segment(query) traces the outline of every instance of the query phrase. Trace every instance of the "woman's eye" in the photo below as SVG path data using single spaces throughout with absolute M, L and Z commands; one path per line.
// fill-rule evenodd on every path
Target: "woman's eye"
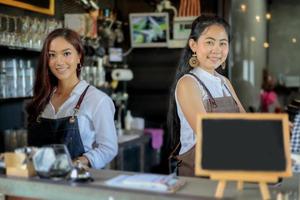
M 223 46 L 227 46 L 227 43 L 225 42 L 223 42 L 219 45 Z
M 212 42 L 214 41 L 207 41 L 206 44 L 211 45 L 215 44 Z
M 71 52 L 64 52 L 64 56 L 68 56 L 71 55 Z
M 55 54 L 51 53 L 49 53 L 49 58 L 54 58 L 55 56 Z

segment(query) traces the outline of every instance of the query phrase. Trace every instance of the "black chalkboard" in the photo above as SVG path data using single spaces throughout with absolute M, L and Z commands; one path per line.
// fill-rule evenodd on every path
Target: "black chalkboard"
M 204 170 L 227 170 L 240 171 L 238 170 L 247 171 L 282 171 L 286 170 L 286 163 L 283 133 L 283 127 L 282 120 L 264 120 L 256 119 L 258 120 L 236 119 L 202 119 L 202 154 L 201 165 Z

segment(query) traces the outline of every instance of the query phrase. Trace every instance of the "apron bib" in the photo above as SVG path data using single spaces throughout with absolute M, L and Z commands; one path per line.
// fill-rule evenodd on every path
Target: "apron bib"
M 38 117 L 36 121 L 28 127 L 28 146 L 35 146 L 40 147 L 45 145 L 58 144 L 65 144 L 69 152 L 72 159 L 82 155 L 85 151 L 84 152 L 84 147 L 81 139 L 78 125 L 78 121 L 77 114 L 80 108 L 81 103 L 87 91 L 89 86 L 88 85 L 81 95 L 74 109 L 74 112 L 72 116 L 56 119 L 51 119 Z

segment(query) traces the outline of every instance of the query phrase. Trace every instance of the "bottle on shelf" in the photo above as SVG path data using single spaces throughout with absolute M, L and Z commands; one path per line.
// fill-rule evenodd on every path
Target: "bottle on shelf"
M 17 97 L 17 61 L 14 57 L 14 59 L 7 60 L 5 65 L 6 73 L 6 82 L 7 80 L 6 89 L 6 94 L 8 98 L 12 98 Z
M 105 70 L 103 66 L 103 59 L 99 57 L 97 59 L 97 85 L 95 86 L 100 87 L 104 85 L 106 80 L 105 79 L 106 74 Z
M 27 64 L 25 70 L 25 86 L 26 96 L 33 96 L 33 86 L 34 82 L 33 84 L 34 78 L 34 70 L 32 66 L 31 65 L 31 61 L 29 60 L 28 59 Z
M 127 130 L 131 130 L 131 124 L 133 120 L 133 118 L 131 114 L 131 111 L 129 110 L 128 109 L 125 117 L 125 129 Z
M 17 96 L 20 97 L 24 97 L 26 96 L 26 92 L 25 87 L 26 87 L 25 83 L 26 85 L 25 78 L 25 67 L 24 63 L 25 61 L 21 59 L 18 63 L 19 63 L 18 67 L 17 68 Z
M 0 70 L 0 98 L 6 98 L 6 71 L 4 65 L 5 67 L 5 61 L 3 60 L 1 61 Z

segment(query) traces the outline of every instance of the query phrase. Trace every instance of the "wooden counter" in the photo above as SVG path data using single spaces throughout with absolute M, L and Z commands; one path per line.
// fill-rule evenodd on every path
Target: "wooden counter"
M 4 175 L 0 175 L 0 193 L 7 195 L 19 196 L 44 199 L 53 199 L 57 200 L 61 199 L 66 200 L 77 200 L 81 199 L 96 200 L 165 200 L 177 199 L 188 200 L 198 199 L 203 200 L 214 199 L 213 197 L 216 187 L 217 182 L 208 179 L 179 177 L 186 180 L 186 185 L 174 194 L 166 194 L 150 192 L 145 192 L 133 190 L 121 189 L 112 188 L 104 185 L 104 181 L 120 174 L 129 174 L 129 172 L 125 172 L 109 170 L 90 170 L 95 181 L 90 183 L 73 183 L 65 181 L 57 181 L 41 179 L 35 177 L 28 179 L 24 178 L 8 177 Z M 232 182 L 228 184 L 225 190 L 224 199 L 253 200 L 261 199 L 260 192 L 256 184 L 245 184 L 244 190 L 241 192 L 236 191 L 236 184 Z M 300 174 L 295 174 L 293 178 L 285 179 L 279 187 L 269 186 L 272 199 L 276 199 L 276 195 L 281 191 L 284 195 L 289 196 L 289 200 L 299 199 L 299 182 Z

